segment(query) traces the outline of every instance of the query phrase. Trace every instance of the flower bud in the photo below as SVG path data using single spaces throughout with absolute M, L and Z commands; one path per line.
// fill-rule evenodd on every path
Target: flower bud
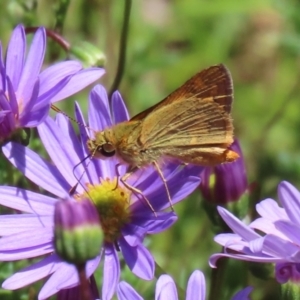
M 206 167 L 202 173 L 200 188 L 204 198 L 211 203 L 223 205 L 230 202 L 234 202 L 240 199 L 243 194 L 247 191 L 248 185 L 245 166 L 243 157 L 240 146 L 236 139 L 230 147 L 230 149 L 238 153 L 240 157 L 235 161 L 230 163 L 226 163 L 213 167 Z
M 106 58 L 103 52 L 104 51 L 99 50 L 99 48 L 90 43 L 86 42 L 81 42 L 80 45 L 76 45 L 71 47 L 70 52 L 73 55 L 82 62 L 85 67 L 89 67 L 93 66 L 98 67 L 103 67 L 105 64 Z
M 98 255 L 102 245 L 103 239 L 103 235 L 98 214 L 93 204 L 87 199 L 84 199 L 79 202 L 68 200 L 63 200 L 56 203 L 54 215 L 54 243 L 57 254 L 65 261 L 78 265 L 82 264 Z

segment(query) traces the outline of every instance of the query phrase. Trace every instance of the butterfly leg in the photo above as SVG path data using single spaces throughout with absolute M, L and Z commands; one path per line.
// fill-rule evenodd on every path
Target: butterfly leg
M 172 210 L 173 212 L 174 210 L 173 204 L 171 198 L 171 197 L 167 183 L 165 178 L 159 166 L 155 160 L 153 163 L 153 164 L 161 179 L 162 180 L 165 187 L 165 188 L 170 206 Z
M 114 189 L 112 190 L 116 190 L 118 187 L 118 186 L 120 175 L 118 168 L 121 164 L 119 163 L 115 165 L 115 171 L 117 175 L 116 185 Z
M 139 168 L 135 167 L 128 171 L 122 178 L 121 176 L 120 180 L 125 187 L 131 191 L 138 197 L 140 194 L 145 201 L 151 210 L 154 214 L 156 217 L 157 215 L 153 207 L 150 202 L 145 196 L 142 191 L 132 186 L 125 181 Z

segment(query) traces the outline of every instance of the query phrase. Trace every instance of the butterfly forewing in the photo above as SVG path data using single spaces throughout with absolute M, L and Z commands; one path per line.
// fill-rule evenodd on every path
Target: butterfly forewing
M 142 120 L 152 112 L 156 111 L 162 107 L 172 103 L 193 97 L 201 98 L 214 97 L 214 101 L 219 104 L 223 108 L 225 112 L 230 113 L 231 109 L 231 105 L 233 100 L 233 86 L 231 76 L 229 71 L 224 65 L 220 64 L 215 66 L 210 67 L 198 73 L 191 78 L 184 84 L 160 102 L 135 116 L 130 120 Z
M 232 92 L 232 83 L 230 75 L 227 69 L 222 65 L 212 67 L 201 72 L 196 75 L 189 80 L 181 87 L 156 106 L 143 118 L 140 139 L 140 144 L 143 145 L 143 150 L 158 151 L 162 154 L 168 154 L 175 153 L 178 148 L 184 149 L 195 148 L 195 152 L 199 151 L 200 156 L 202 152 L 206 153 L 208 149 L 202 149 L 214 147 L 211 151 L 220 151 L 215 147 L 226 149 L 233 141 L 233 128 L 230 114 L 231 106 L 233 99 Z

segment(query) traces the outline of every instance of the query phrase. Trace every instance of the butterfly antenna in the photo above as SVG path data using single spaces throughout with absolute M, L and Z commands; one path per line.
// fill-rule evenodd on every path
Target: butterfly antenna
M 80 126 L 82 126 L 94 132 L 94 130 L 86 125 L 80 122 L 74 118 L 68 115 L 68 114 L 61 110 L 56 106 L 52 104 L 51 105 L 51 109 L 58 113 L 60 113 L 72 121 L 76 123 Z

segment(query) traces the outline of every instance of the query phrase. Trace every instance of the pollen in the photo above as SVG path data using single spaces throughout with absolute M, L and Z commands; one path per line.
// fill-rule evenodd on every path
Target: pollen
M 100 179 L 100 184 L 95 185 L 87 184 L 87 190 L 83 197 L 88 197 L 95 205 L 100 217 L 100 222 L 104 233 L 105 241 L 107 242 L 114 243 L 121 235 L 121 230 L 124 225 L 130 222 L 130 209 L 129 209 L 131 193 L 118 184 L 116 177 L 112 180 L 108 179 Z

